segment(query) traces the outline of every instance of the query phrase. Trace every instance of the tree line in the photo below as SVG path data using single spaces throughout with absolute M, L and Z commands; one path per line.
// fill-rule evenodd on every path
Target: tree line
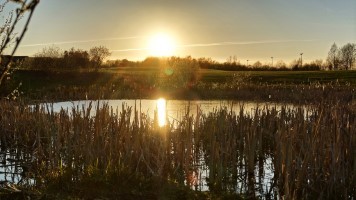
M 356 44 L 350 43 L 346 44 L 340 48 L 337 47 L 335 43 L 331 46 L 331 48 L 329 52 L 325 61 L 322 59 L 317 59 L 311 62 L 303 63 L 301 59 L 296 59 L 288 64 L 281 60 L 279 60 L 275 63 L 264 63 L 264 64 L 259 61 L 249 64 L 248 63 L 244 64 L 239 61 L 236 56 L 231 56 L 227 58 L 225 62 L 218 62 L 210 58 L 200 57 L 202 58 L 193 58 L 190 56 L 183 58 L 179 58 L 186 61 L 186 63 L 191 63 L 197 64 L 200 68 L 205 69 L 212 69 L 232 71 L 302 71 L 332 70 L 347 70 L 355 68 L 356 63 Z M 174 59 L 178 57 L 174 57 L 169 58 L 149 57 L 141 61 L 136 62 L 125 59 L 121 60 L 108 61 L 105 66 L 112 67 L 142 67 L 163 66 L 170 59 Z
M 130 61 L 126 59 L 120 60 L 110 60 L 106 62 L 105 67 L 165 67 L 170 60 L 176 60 L 178 59 L 187 63 L 192 63 L 198 65 L 202 69 L 212 69 L 230 71 L 292 71 L 313 71 L 325 69 L 325 63 L 320 59 L 315 60 L 308 63 L 304 63 L 301 67 L 300 60 L 293 60 L 289 65 L 281 60 L 276 62 L 273 66 L 269 64 L 262 64 L 259 60 L 253 63 L 248 65 L 242 63 L 229 57 L 225 62 L 219 62 L 214 60 L 210 58 L 203 57 L 199 58 L 194 58 L 190 56 L 182 57 L 173 56 L 169 57 L 148 57 L 142 61 Z
M 334 42 L 330 49 L 325 62 L 321 59 L 317 59 L 307 63 L 302 63 L 302 59 L 296 59 L 288 64 L 281 60 L 274 63 L 263 63 L 259 61 L 247 63 L 241 63 L 236 56 L 231 56 L 224 62 L 218 62 L 210 58 L 193 58 L 189 56 L 182 58 L 173 56 L 171 57 L 148 57 L 142 61 L 132 61 L 125 59 L 109 60 L 105 61 L 111 54 L 108 48 L 102 46 L 92 47 L 89 51 L 73 48 L 63 51 L 58 47 L 54 46 L 46 47 L 32 57 L 29 57 L 25 59 L 20 59 L 21 63 L 19 64 L 22 68 L 54 70 L 63 69 L 92 69 L 122 67 L 161 67 L 167 64 L 167 61 L 178 58 L 185 61 L 185 63 L 189 63 L 193 62 L 203 69 L 211 69 L 233 71 L 306 71 L 329 70 L 345 70 L 354 69 L 356 62 L 356 45 L 351 43 L 346 44 L 339 49 Z
M 103 46 L 92 47 L 89 51 L 85 50 L 72 48 L 68 50 L 62 51 L 59 47 L 53 46 L 49 46 L 51 47 L 46 47 L 32 57 L 26 58 L 22 63 L 18 63 L 21 68 L 40 69 L 44 69 L 48 70 L 55 69 L 76 69 L 80 68 L 95 69 L 101 68 L 106 58 L 111 55 L 109 49 Z
M 334 43 L 331 47 L 328 53 L 327 60 L 326 58 L 327 64 L 327 66 L 329 70 L 337 70 L 346 69 L 344 70 L 352 69 L 356 62 L 356 44 L 348 43 L 341 47 L 340 48 Z
M 185 58 L 181 58 L 187 60 L 187 62 L 196 62 L 200 68 L 207 69 L 212 69 L 234 71 L 248 71 L 252 70 L 259 71 L 306 71 L 329 70 L 354 69 L 356 62 L 356 45 L 349 43 L 338 49 L 335 43 L 331 47 L 329 54 L 324 62 L 323 59 L 317 59 L 303 64 L 301 59 L 296 59 L 292 61 L 288 64 L 281 60 L 279 60 L 273 64 L 271 63 L 263 63 L 259 61 L 250 64 L 246 64 L 242 63 L 238 60 L 236 56 L 231 56 L 227 58 L 225 62 L 218 62 L 210 58 L 192 58 L 190 55 Z M 149 57 L 144 60 L 137 62 L 127 60 L 127 59 L 120 60 L 108 61 L 106 66 L 111 67 L 125 67 L 129 66 L 134 67 L 145 67 L 160 66 L 166 62 L 167 58 Z

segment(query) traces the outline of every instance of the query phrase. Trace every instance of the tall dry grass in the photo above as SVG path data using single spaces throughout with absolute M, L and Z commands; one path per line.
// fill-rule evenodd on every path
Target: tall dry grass
M 146 193 L 157 196 L 167 183 L 181 187 L 188 186 L 194 190 L 208 189 L 214 195 L 238 194 L 247 198 L 255 198 L 314 199 L 355 198 L 356 172 L 355 153 L 356 139 L 356 116 L 349 106 L 338 104 L 333 105 L 321 104 L 315 107 L 301 107 L 297 108 L 283 107 L 279 110 L 270 106 L 260 106 L 247 115 L 242 105 L 239 113 L 235 113 L 227 108 L 219 108 L 208 114 L 201 114 L 198 108 L 194 117 L 188 110 L 183 118 L 160 128 L 156 117 L 152 118 L 139 112 L 139 108 L 122 107 L 121 112 L 106 105 L 100 107 L 92 104 L 88 107 L 75 107 L 55 113 L 50 106 L 26 106 L 3 100 L 0 104 L 0 142 L 1 152 L 16 152 L 19 156 L 11 157 L 20 170 L 18 183 L 24 187 L 33 187 L 45 191 L 60 185 L 63 190 L 79 192 L 81 196 L 92 195 L 92 188 L 101 189 L 110 188 L 111 195 L 136 194 Z M 9 157 L 3 156 L 1 164 L 6 165 Z M 92 110 L 96 111 L 94 116 L 90 115 Z

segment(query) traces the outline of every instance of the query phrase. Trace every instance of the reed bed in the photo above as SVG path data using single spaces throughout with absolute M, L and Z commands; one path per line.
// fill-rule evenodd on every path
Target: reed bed
M 237 76 L 230 80 L 215 82 L 205 81 L 201 80 L 193 84 L 165 84 L 166 79 L 162 79 L 152 76 L 101 77 L 100 80 L 91 80 L 95 78 L 92 73 L 89 77 L 90 81 L 85 79 L 76 84 L 51 83 L 47 84 L 43 84 L 43 80 L 37 87 L 23 84 L 25 85 L 20 88 L 24 93 L 19 94 L 22 100 L 47 102 L 54 101 L 61 101 L 91 99 L 91 100 L 102 99 L 155 99 L 161 96 L 165 96 L 171 99 L 230 99 L 252 101 L 267 101 L 306 104 L 312 103 L 317 104 L 321 101 L 350 103 L 356 98 L 356 89 L 354 84 L 348 82 L 335 80 L 320 82 L 316 81 L 294 82 L 290 80 L 286 82 L 278 81 L 270 81 L 264 82 L 256 78 L 251 81 L 251 77 Z M 0 94 L 10 94 L 18 85 L 15 84 L 7 91 L 0 91 Z M 54 76 L 53 79 L 63 81 L 63 77 L 58 77 Z M 11 95 L 7 98 L 18 98 L 18 95 Z M 69 83 L 74 80 L 68 80 Z
M 0 104 L 0 132 L 1 163 L 0 170 L 11 164 L 18 168 L 13 172 L 17 179 L 5 178 L 7 182 L 12 182 L 19 187 L 36 189 L 43 195 L 54 191 L 71 194 L 81 198 L 104 197 L 111 198 L 138 198 L 155 199 L 162 196 L 188 198 L 189 191 L 207 191 L 201 196 L 196 196 L 192 198 L 213 198 L 225 196 L 238 198 L 293 199 L 355 199 L 356 171 L 356 116 L 349 106 L 341 104 L 321 104 L 317 106 L 304 108 L 300 107 L 295 108 L 283 107 L 278 110 L 274 107 L 264 106 L 256 108 L 253 113 L 245 114 L 243 104 L 238 114 L 226 108 L 219 108 L 208 114 L 201 114 L 198 107 L 194 116 L 188 110 L 182 119 L 170 123 L 163 127 L 158 126 L 157 116 L 152 118 L 139 112 L 139 108 L 123 107 L 120 111 L 107 105 L 101 106 L 91 104 L 87 107 L 74 107 L 70 110 L 62 110 L 58 113 L 53 112 L 50 106 L 26 106 L 3 100 Z M 181 188 L 172 193 L 166 191 L 172 188 Z M 89 113 L 96 111 L 94 117 Z

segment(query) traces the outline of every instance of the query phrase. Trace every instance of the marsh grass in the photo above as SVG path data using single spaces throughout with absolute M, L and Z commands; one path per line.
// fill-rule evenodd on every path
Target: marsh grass
M 151 118 L 139 111 L 139 107 L 122 107 L 121 112 L 107 105 L 99 106 L 91 103 L 88 107 L 75 107 L 55 113 L 50 106 L 27 106 L 3 100 L 0 104 L 0 145 L 2 154 L 11 154 L 11 164 L 16 166 L 18 170 L 12 171 L 21 181 L 5 180 L 9 182 L 15 182 L 19 188 L 35 190 L 39 196 L 53 198 L 63 198 L 59 194 L 83 198 L 123 198 L 130 199 L 183 198 L 198 199 L 227 197 L 232 198 L 255 198 L 314 199 L 355 198 L 356 172 L 355 153 L 356 139 L 356 116 L 349 106 L 338 104 L 322 104 L 312 107 L 298 108 L 283 107 L 278 110 L 274 107 L 265 106 L 257 107 L 253 113 L 245 114 L 243 104 L 238 114 L 227 108 L 218 108 L 207 114 L 202 114 L 197 107 L 197 114 L 189 113 L 189 108 L 183 117 L 162 127 L 158 126 L 157 117 Z M 9 164 L 9 156 L 1 156 L 2 168 Z M 193 192 L 208 189 L 209 192 Z M 95 116 L 90 114 L 95 109 Z
M 17 88 L 20 82 L 23 83 L 19 89 L 21 99 L 34 100 L 38 100 L 43 102 L 77 100 L 89 99 L 93 100 L 98 99 L 155 99 L 162 95 L 174 99 L 229 99 L 255 101 L 268 101 L 298 103 L 318 103 L 322 101 L 334 102 L 341 101 L 345 103 L 350 103 L 356 96 L 355 89 L 355 71 L 285 72 L 275 72 L 271 71 L 261 72 L 256 71 L 246 72 L 236 72 L 216 70 L 206 70 L 200 69 L 198 75 L 190 78 L 182 79 L 178 77 L 165 75 L 156 70 L 143 68 L 131 67 L 132 68 L 109 69 L 97 71 L 77 71 L 79 70 L 65 71 L 17 70 L 13 78 L 6 83 L 10 88 L 1 88 L 0 94 L 7 94 L 11 93 L 11 88 Z

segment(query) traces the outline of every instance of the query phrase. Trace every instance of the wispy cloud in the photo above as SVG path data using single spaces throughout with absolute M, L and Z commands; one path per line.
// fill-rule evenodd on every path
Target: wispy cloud
M 301 42 L 313 42 L 318 40 L 266 40 L 262 41 L 255 41 L 237 42 L 230 42 L 232 41 L 226 42 L 221 42 L 207 43 L 189 44 L 176 46 L 179 47 L 202 47 L 217 46 L 221 46 L 240 45 L 244 45 L 263 44 L 267 44 L 282 43 Z
M 309 42 L 318 41 L 316 40 L 266 40 L 262 41 L 249 41 L 243 42 L 229 41 L 221 42 L 205 43 L 185 44 L 181 45 L 177 45 L 176 48 L 187 48 L 202 47 L 221 46 L 242 45 L 264 44 L 282 43 L 301 42 Z M 125 40 L 129 40 L 142 38 L 146 38 L 149 36 L 134 36 L 130 37 L 126 37 L 108 38 L 97 39 L 87 40 L 80 40 L 66 41 L 54 42 L 46 43 L 26 44 L 20 46 L 22 47 L 30 47 L 45 46 L 54 45 L 75 44 L 84 43 L 97 42 L 104 41 Z M 116 49 L 110 51 L 117 52 L 141 51 L 149 50 L 150 49 L 146 47 L 142 47 L 140 48 Z
M 115 49 L 110 51 L 117 52 L 123 52 L 136 51 L 140 51 L 149 50 L 149 48 L 131 48 L 127 49 Z
M 314 42 L 319 40 L 315 40 L 313 39 L 311 40 L 274 40 L 254 41 L 238 42 L 234 41 L 222 42 L 204 43 L 186 44 L 181 45 L 177 45 L 176 48 L 186 48 L 203 47 L 222 46 L 241 45 L 245 45 L 264 44 L 270 44 L 283 43 L 302 42 Z M 111 51 L 116 52 L 121 52 L 136 51 L 140 51 L 149 50 L 149 48 L 131 48 L 129 49 L 116 49 Z
M 148 36 L 134 36 L 132 37 L 126 37 L 108 38 L 97 39 L 87 40 L 82 40 L 66 41 L 54 42 L 46 43 L 28 44 L 21 45 L 21 47 L 32 47 L 41 46 L 56 45 L 71 44 L 86 43 L 95 42 L 106 41 L 123 40 L 129 40 L 133 39 L 144 38 Z

